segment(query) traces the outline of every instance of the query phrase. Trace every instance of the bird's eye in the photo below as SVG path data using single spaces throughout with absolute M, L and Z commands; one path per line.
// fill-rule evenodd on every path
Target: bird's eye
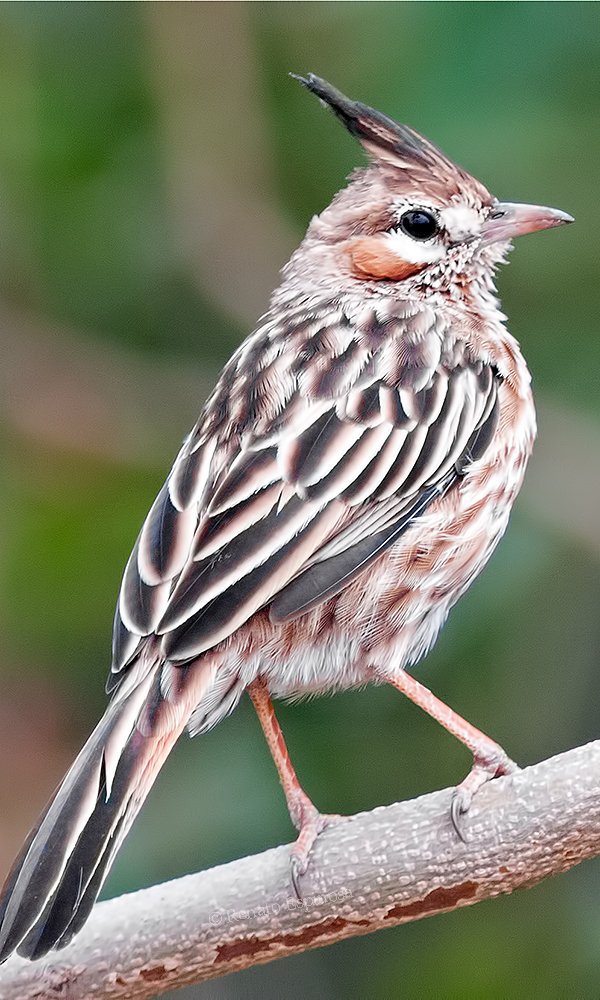
M 407 211 L 400 217 L 400 226 L 403 231 L 413 239 L 421 241 L 427 240 L 433 237 L 439 231 L 439 226 L 436 218 L 429 212 L 421 209 Z

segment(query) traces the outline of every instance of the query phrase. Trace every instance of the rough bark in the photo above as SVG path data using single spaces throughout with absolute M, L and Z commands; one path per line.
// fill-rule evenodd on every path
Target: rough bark
M 308 874 L 303 878 L 303 903 L 295 899 L 290 884 L 286 846 L 97 905 L 85 929 L 66 950 L 33 964 L 13 956 L 0 971 L 0 996 L 16 1000 L 51 997 L 86 998 L 148 998 L 189 983 L 198 982 L 349 937 L 449 910 L 531 885 L 600 853 L 600 744 L 599 740 L 488 784 L 478 794 L 466 819 L 466 842 L 459 840 L 449 820 L 450 788 L 333 823 L 319 838 Z

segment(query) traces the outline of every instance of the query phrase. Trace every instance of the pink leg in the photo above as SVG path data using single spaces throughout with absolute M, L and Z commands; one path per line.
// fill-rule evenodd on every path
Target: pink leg
M 248 689 L 281 781 L 291 819 L 299 834 L 297 839 L 291 850 L 291 873 L 292 883 L 297 897 L 301 899 L 299 879 L 307 870 L 311 850 L 318 835 L 333 817 L 319 813 L 300 785 L 288 753 L 287 747 L 268 692 L 263 682 L 257 679 L 249 685 Z
M 518 770 L 517 766 L 507 755 L 502 747 L 461 717 L 437 697 L 426 687 L 409 674 L 403 671 L 392 676 L 386 674 L 385 679 L 433 718 L 470 750 L 474 757 L 472 769 L 467 776 L 455 789 L 451 807 L 451 819 L 458 835 L 464 840 L 462 818 L 468 811 L 474 795 L 483 784 L 495 777 L 511 773 Z

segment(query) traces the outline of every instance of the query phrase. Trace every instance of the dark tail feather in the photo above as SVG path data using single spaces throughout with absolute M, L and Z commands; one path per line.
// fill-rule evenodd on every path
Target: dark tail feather
M 65 947 L 86 920 L 116 853 L 163 763 L 183 728 L 186 718 L 175 712 L 169 712 L 170 725 L 160 727 L 145 735 L 136 727 L 143 709 L 158 693 L 158 673 L 149 672 L 130 692 L 113 702 L 85 745 L 25 844 L 5 883 L 0 900 L 0 964 L 16 949 L 24 958 L 39 958 L 55 947 Z

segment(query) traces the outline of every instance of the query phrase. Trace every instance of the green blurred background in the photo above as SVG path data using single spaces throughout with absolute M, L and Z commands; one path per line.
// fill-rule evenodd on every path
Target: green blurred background
M 277 275 L 313 213 L 321 209 L 362 155 L 352 141 L 286 73 L 314 70 L 351 94 L 424 131 L 504 199 L 553 204 L 576 215 L 577 226 L 521 241 L 499 279 L 504 308 L 532 366 L 539 405 L 540 440 L 507 537 L 477 585 L 462 601 L 419 676 L 472 721 L 497 738 L 520 764 L 532 762 L 599 736 L 600 426 L 598 313 L 600 112 L 600 6 L 580 3 L 174 3 L 5 3 L 0 6 L 0 394 L 3 516 L 0 532 L 0 869 L 5 871 L 27 830 L 103 708 L 113 608 L 121 572 L 139 525 L 220 367 L 265 307 Z M 301 956 L 184 992 L 190 998 L 594 998 L 600 994 L 600 866 L 597 861 L 521 894 Z M 253 713 L 245 704 L 211 735 L 178 745 L 124 848 L 105 890 L 114 894 L 285 842 L 293 836 L 280 789 Z M 280 709 L 280 715 L 302 782 L 322 810 L 350 813 L 453 784 L 470 766 L 465 750 L 392 690 L 377 689 Z

